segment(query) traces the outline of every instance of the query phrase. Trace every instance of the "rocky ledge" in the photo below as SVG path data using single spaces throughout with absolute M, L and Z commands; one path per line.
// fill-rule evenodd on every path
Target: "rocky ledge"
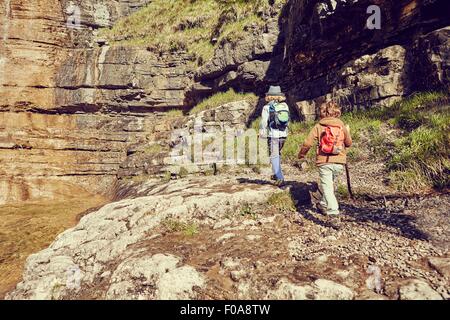
M 314 194 L 310 194 L 303 184 L 292 182 L 283 190 L 263 182 L 257 174 L 249 172 L 238 179 L 232 176 L 181 179 L 162 184 L 158 181 L 149 181 L 143 184 L 130 182 L 122 188 L 125 199 L 110 204 L 82 218 L 78 226 L 61 234 L 50 247 L 28 258 L 22 282 L 8 295 L 7 299 L 290 299 L 448 299 L 448 247 L 424 236 L 419 229 L 430 234 L 437 232 L 438 219 L 443 219 L 442 204 L 450 201 L 448 196 L 416 202 L 411 200 L 407 208 L 393 202 L 391 210 L 399 213 L 386 215 L 383 207 L 370 203 L 344 204 L 344 216 L 339 221 L 319 215 L 310 209 Z M 295 208 L 275 200 L 274 196 L 284 197 L 290 192 L 295 200 Z M 436 200 L 441 205 L 434 207 Z M 308 179 L 304 176 L 294 179 Z

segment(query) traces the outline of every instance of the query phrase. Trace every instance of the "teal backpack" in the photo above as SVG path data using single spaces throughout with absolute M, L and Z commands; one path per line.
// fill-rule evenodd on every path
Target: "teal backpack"
M 288 105 L 285 103 L 271 103 L 269 107 L 269 127 L 273 129 L 276 129 L 281 131 L 285 131 L 289 124 L 290 120 L 290 111 Z

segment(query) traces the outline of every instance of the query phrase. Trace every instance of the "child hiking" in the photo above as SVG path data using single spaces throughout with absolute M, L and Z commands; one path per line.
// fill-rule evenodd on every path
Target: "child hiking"
M 284 177 L 281 166 L 281 151 L 285 143 L 288 133 L 288 126 L 290 119 L 290 114 L 288 105 L 284 102 L 286 99 L 279 86 L 271 86 L 265 97 L 267 103 L 263 108 L 260 126 L 260 138 L 267 138 L 270 159 L 273 173 L 272 180 L 276 180 L 276 184 L 280 186 L 284 184 Z
M 305 141 L 298 155 L 299 159 L 304 159 L 311 147 L 315 144 L 317 145 L 317 151 L 316 164 L 319 168 L 320 186 L 323 195 L 320 204 L 319 210 L 328 215 L 339 215 L 339 205 L 335 193 L 335 188 L 334 183 L 337 177 L 342 173 L 347 162 L 347 148 L 351 147 L 352 141 L 349 128 L 339 119 L 341 115 L 341 109 L 335 102 L 328 102 L 321 105 L 320 110 L 320 120 L 311 131 Z

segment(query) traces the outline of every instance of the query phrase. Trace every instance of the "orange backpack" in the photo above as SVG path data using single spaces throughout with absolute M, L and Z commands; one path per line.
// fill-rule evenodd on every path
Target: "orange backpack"
M 332 155 L 337 155 L 341 153 L 344 148 L 345 135 L 342 127 L 338 126 L 326 126 L 321 138 L 319 147 L 321 152 Z

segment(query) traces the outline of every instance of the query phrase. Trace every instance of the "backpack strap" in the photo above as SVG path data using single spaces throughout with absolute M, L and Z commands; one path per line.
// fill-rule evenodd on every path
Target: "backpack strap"
M 334 147 L 336 147 L 338 140 L 340 137 L 340 135 L 342 131 L 343 130 L 341 126 L 338 126 L 338 127 L 340 130 L 337 136 L 336 137 L 335 141 L 334 142 Z
M 271 102 L 269 105 L 269 112 L 275 112 L 275 106 L 278 104 L 275 102 Z
M 272 126 L 275 120 L 275 115 L 276 111 L 275 108 L 278 104 L 277 102 L 273 101 L 269 103 L 269 114 L 268 125 L 269 129 L 273 129 Z

